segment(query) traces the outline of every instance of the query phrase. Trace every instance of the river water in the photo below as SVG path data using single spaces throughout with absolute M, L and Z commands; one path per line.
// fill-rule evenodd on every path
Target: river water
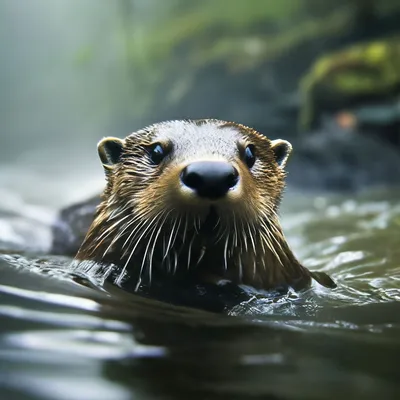
M 71 259 L 46 255 L 50 238 L 49 227 L 55 211 L 21 203 L 22 199 L 0 203 L 1 252 L 0 260 L 0 382 L 2 399 L 97 399 L 328 399 L 347 398 L 351 399 L 400 398 L 399 368 L 400 346 L 400 190 L 368 191 L 357 195 L 304 195 L 288 191 L 281 211 L 283 224 L 289 242 L 297 255 L 308 268 L 328 272 L 338 284 L 337 290 L 329 290 L 315 284 L 312 289 L 300 294 L 291 293 L 278 301 L 256 297 L 235 307 L 223 315 L 161 303 L 130 294 L 106 283 L 71 274 L 68 268 Z M 10 209 L 10 202 L 16 209 L 24 211 L 22 216 Z

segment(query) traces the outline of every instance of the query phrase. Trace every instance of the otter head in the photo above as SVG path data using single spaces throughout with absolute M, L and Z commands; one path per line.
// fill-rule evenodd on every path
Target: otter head
M 172 277 L 190 276 L 205 281 L 217 281 L 223 279 L 267 289 L 282 285 L 300 288 L 309 286 L 312 274 L 299 264 L 290 250 L 283 235 L 276 212 L 284 189 L 285 165 L 292 149 L 290 143 L 284 140 L 271 140 L 246 126 L 215 120 L 193 121 L 174 121 L 157 124 L 132 134 L 125 139 L 105 138 L 98 144 L 98 150 L 107 178 L 107 185 L 94 221 L 77 256 L 79 260 L 88 259 L 102 263 L 111 263 L 121 268 L 117 281 L 133 278 L 139 283 L 144 280 L 151 281 L 153 275 L 166 275 Z

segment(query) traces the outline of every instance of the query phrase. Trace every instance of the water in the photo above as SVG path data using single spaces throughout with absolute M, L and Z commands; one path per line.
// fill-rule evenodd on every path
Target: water
M 312 289 L 300 294 L 291 294 L 275 302 L 257 296 L 231 309 L 227 316 L 160 303 L 127 293 L 107 283 L 71 274 L 68 268 L 69 258 L 45 255 L 50 238 L 48 227 L 54 213 L 2 197 L 0 220 L 2 237 L 0 263 L 0 387 L 4 399 L 211 399 L 352 399 L 399 398 L 400 392 L 398 362 L 400 353 L 400 191 L 390 190 L 365 193 L 355 196 L 307 196 L 289 192 L 282 208 L 282 220 L 289 241 L 298 256 L 308 268 L 328 272 L 339 285 L 333 292 L 315 284 Z M 24 212 L 22 216 L 10 210 L 10 203 Z

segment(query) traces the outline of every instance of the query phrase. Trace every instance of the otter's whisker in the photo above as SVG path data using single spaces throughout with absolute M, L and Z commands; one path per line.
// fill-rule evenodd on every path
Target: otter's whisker
M 220 242 L 222 239 L 226 238 L 226 235 L 230 232 L 230 228 L 228 224 L 225 224 L 223 231 L 221 224 L 218 228 L 218 230 L 216 233 L 216 239 L 214 243 L 216 244 Z
M 188 216 L 185 212 L 185 222 L 183 234 L 182 239 L 182 243 L 184 244 L 186 240 L 187 231 L 188 223 Z
M 268 227 L 263 224 L 262 223 L 261 227 L 264 228 L 264 233 L 267 234 L 266 243 L 267 243 L 270 250 L 274 255 L 282 266 L 283 266 L 283 264 L 275 248 L 272 243 L 271 239 L 271 235 L 268 229 Z M 260 234 L 262 234 L 261 231 Z M 264 237 L 265 239 L 265 236 Z
M 199 233 L 201 226 L 201 221 L 200 216 L 196 218 L 195 216 L 194 221 L 194 228 L 197 234 L 199 234 Z M 197 226 L 198 223 L 198 228 Z
M 177 270 L 178 258 L 177 252 L 174 249 L 174 263 L 173 274 L 175 274 Z
M 104 242 L 107 238 L 109 236 L 113 233 L 115 232 L 112 230 L 127 218 L 124 218 L 118 221 L 100 235 L 100 237 L 95 240 L 98 242 L 92 249 L 91 247 L 91 254 L 93 254 Z M 105 236 L 103 235 L 106 233 L 107 233 Z M 126 216 L 129 217 L 129 216 L 130 215 Z M 108 234 L 107 232 L 108 230 Z
M 279 240 L 278 242 L 278 237 L 282 239 L 284 239 L 282 232 L 281 232 L 274 227 L 273 229 L 275 230 L 275 235 L 271 230 L 271 226 L 275 225 L 273 224 L 267 223 L 266 226 L 267 229 L 270 237 L 274 240 L 278 247 L 281 253 L 285 253 L 284 252 L 281 244 Z
M 214 231 L 218 226 L 220 222 L 220 220 L 221 220 L 219 215 L 218 214 L 218 218 L 213 228 Z
M 154 224 L 154 227 L 151 233 L 146 247 L 143 256 L 141 267 L 140 266 L 139 278 L 142 276 L 143 270 L 147 259 L 148 251 L 152 242 L 153 238 L 154 235 L 157 230 L 157 224 Z M 152 268 L 151 261 L 149 258 L 149 271 L 148 269 L 149 275 L 149 283 L 151 283 L 152 275 L 151 277 L 152 272 Z
M 271 251 L 273 247 L 272 242 L 271 242 L 269 233 L 268 228 L 264 223 L 265 222 L 261 221 L 259 227 L 259 233 L 263 240 L 267 245 L 267 246 Z
M 125 241 L 122 246 L 122 249 L 124 249 L 126 245 L 130 242 L 130 240 L 135 233 L 136 232 L 141 229 L 142 226 L 146 224 L 146 215 L 137 214 L 132 220 L 131 220 L 128 226 L 128 227 L 138 220 L 140 221 L 137 226 L 134 227 L 129 235 Z
M 165 254 L 166 245 L 165 240 L 165 235 L 163 235 L 162 241 L 163 245 L 162 243 L 163 248 L 162 246 L 163 250 L 163 254 Z M 163 257 L 162 261 L 166 260 L 165 259 L 165 257 Z
M 266 269 L 265 258 L 261 258 L 261 259 L 263 266 L 264 272 Z
M 227 253 L 227 249 L 230 236 L 228 232 L 228 236 L 227 234 L 224 247 L 224 266 L 225 272 L 228 268 Z
M 122 207 L 119 206 L 111 212 L 107 219 L 107 221 L 117 218 L 126 212 L 129 207 L 129 202 L 128 202 Z M 113 200 L 110 201 L 110 204 L 117 204 L 118 206 L 118 202 L 113 199 Z
M 167 245 L 167 249 L 164 255 L 164 260 L 167 255 L 170 249 L 172 244 L 172 240 L 177 223 L 177 221 L 179 220 L 175 219 L 173 226 L 171 230 L 169 240 Z
M 194 241 L 196 237 L 196 232 L 195 232 L 189 244 L 188 249 L 188 255 L 187 264 L 187 268 L 189 271 L 191 258 L 192 246 Z
M 129 222 L 129 226 L 133 223 L 139 220 L 139 223 L 132 230 L 130 234 L 127 238 L 123 244 L 121 248 L 124 249 L 128 244 L 128 247 L 121 258 L 123 258 L 129 250 L 129 248 L 130 244 L 134 242 L 137 236 L 141 234 L 143 228 L 148 224 L 152 224 L 163 212 L 161 211 L 156 214 L 149 223 L 147 217 L 152 217 L 152 215 L 149 211 L 147 212 L 142 214 L 140 213 L 136 216 Z
M 166 259 L 165 259 L 167 263 L 167 268 L 169 275 L 171 272 L 171 263 L 170 256 L 169 253 Z
M 206 250 L 206 246 L 203 245 L 201 248 L 199 257 L 196 263 L 196 266 L 198 266 L 203 258 L 205 254 Z
M 216 234 L 216 238 L 214 244 L 218 244 L 223 238 L 224 240 L 224 233 L 226 230 L 225 228 L 224 232 L 223 232 L 219 230 L 218 231 Z
M 119 224 L 131 216 L 129 214 L 124 217 L 120 219 L 105 230 L 95 239 L 97 242 L 104 238 L 108 236 L 107 233 L 109 234 L 115 232 L 114 230 Z
M 137 280 L 137 283 L 136 283 L 134 291 L 137 292 L 140 286 L 142 280 L 140 276 L 139 276 Z
M 121 250 L 124 250 L 122 254 L 120 258 L 123 259 L 130 251 L 130 246 L 135 242 L 135 238 L 140 235 L 143 230 L 146 226 L 146 220 L 142 220 L 144 221 L 139 222 L 137 226 L 133 229 L 133 231 L 129 236 L 121 247 Z M 125 246 L 126 248 L 124 251 Z
M 169 215 L 172 211 L 171 209 L 169 212 L 165 214 L 165 212 L 158 213 L 160 220 L 162 217 L 164 213 L 165 215 L 162 221 L 159 225 L 159 229 L 156 237 L 157 239 L 159 235 L 162 230 Z M 164 255 L 163 260 L 164 261 L 167 254 L 165 250 L 165 236 L 163 236 L 163 251 Z M 153 250 L 154 252 L 154 249 Z
M 122 278 L 131 259 L 133 255 L 141 240 L 147 231 L 151 228 L 153 223 L 156 219 L 160 213 L 159 213 L 149 222 L 147 226 L 143 231 L 139 238 L 137 240 L 131 251 L 129 256 L 122 269 L 121 273 L 118 278 L 116 282 L 119 285 L 121 282 Z
M 132 224 L 133 223 L 132 221 L 128 221 L 128 223 L 126 223 L 120 231 L 113 239 L 105 251 L 103 255 L 104 258 L 105 256 L 112 247 L 125 233 Z M 124 256 L 126 252 L 124 252 L 123 256 Z M 123 250 L 123 245 L 122 248 Z
M 242 282 L 243 276 L 243 266 L 240 254 L 238 258 L 239 266 L 239 282 Z
M 247 229 L 249 233 L 249 237 L 252 244 L 253 249 L 254 253 L 256 252 L 256 248 L 253 236 L 251 229 L 251 227 L 250 223 L 245 224 L 247 225 Z
M 156 235 L 153 241 L 153 245 L 149 256 L 149 280 L 151 284 L 152 267 L 152 264 L 155 247 L 159 236 L 165 222 L 168 216 L 168 212 L 167 214 L 164 218 L 162 222 L 161 222 Z M 160 217 L 161 220 L 162 216 L 162 214 Z
M 262 215 L 264 216 L 264 220 L 261 220 L 261 224 L 264 225 L 269 237 L 271 237 L 276 243 L 281 251 L 281 253 L 285 253 L 280 242 L 277 238 L 285 239 L 284 238 L 282 231 L 276 226 L 276 223 L 270 223 L 270 221 L 271 217 L 268 217 L 264 211 L 262 211 Z M 272 216 L 278 219 L 276 212 L 266 205 L 264 206 L 271 212 Z M 270 231 L 273 230 L 274 232 Z
M 264 233 L 262 232 L 262 228 L 259 227 L 258 231 L 259 239 L 258 241 L 261 245 L 262 252 L 264 255 L 265 257 L 266 251 L 265 245 L 267 242 L 267 247 L 269 247 L 268 244 L 268 239 L 266 238 L 265 237 Z
M 237 231 L 236 218 L 234 210 L 232 213 L 233 217 L 234 236 L 234 241 L 233 239 L 232 243 L 236 248 L 238 245 L 238 233 Z
M 177 228 L 175 232 L 174 239 L 173 237 L 172 245 L 170 246 L 174 247 L 178 233 L 181 225 L 182 220 L 182 216 L 181 218 L 180 216 Z
M 246 233 L 244 228 L 244 224 L 243 219 L 241 222 L 242 228 L 241 230 L 242 236 L 244 243 L 245 251 L 248 252 L 248 247 Z

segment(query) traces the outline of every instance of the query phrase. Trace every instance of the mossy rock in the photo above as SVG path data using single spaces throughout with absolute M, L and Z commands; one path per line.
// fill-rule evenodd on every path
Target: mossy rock
M 400 93 L 400 37 L 394 37 L 388 39 L 355 45 L 344 50 L 329 54 L 319 59 L 312 67 L 310 71 L 302 80 L 300 85 L 302 94 L 304 100 L 300 115 L 301 129 L 309 129 L 315 127 L 320 117 L 324 114 L 358 106 L 367 103 L 387 100 Z

